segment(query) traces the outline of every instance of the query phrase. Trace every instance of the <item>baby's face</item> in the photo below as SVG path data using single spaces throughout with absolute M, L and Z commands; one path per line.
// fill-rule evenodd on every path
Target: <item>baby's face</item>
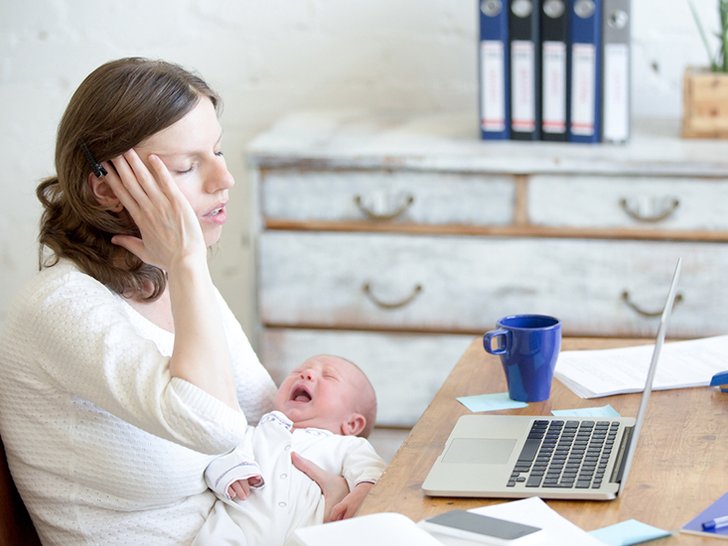
M 278 390 L 275 402 L 276 409 L 282 412 L 292 420 L 296 428 L 314 427 L 329 430 L 337 434 L 353 434 L 346 426 L 352 415 L 357 415 L 356 410 L 360 397 L 365 396 L 367 383 L 360 370 L 348 362 L 337 357 L 329 355 L 319 355 L 311 358 L 295 369 L 285 378 Z

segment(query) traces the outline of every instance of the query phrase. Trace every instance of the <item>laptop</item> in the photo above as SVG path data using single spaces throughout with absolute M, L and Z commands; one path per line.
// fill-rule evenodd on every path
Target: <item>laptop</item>
M 625 486 L 645 417 L 659 357 L 674 303 L 681 266 L 678 258 L 661 317 L 651 361 L 637 416 L 616 418 L 491 415 L 465 415 L 460 417 L 422 486 L 424 493 L 429 496 L 520 498 L 536 496 L 553 499 L 611 500 L 618 496 Z

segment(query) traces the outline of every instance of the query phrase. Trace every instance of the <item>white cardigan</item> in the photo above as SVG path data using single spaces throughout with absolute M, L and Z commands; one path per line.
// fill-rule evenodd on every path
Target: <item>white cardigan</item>
M 255 354 L 236 319 L 218 293 L 225 329 L 235 369 L 238 397 L 244 413 L 233 410 L 190 383 L 170 376 L 167 364 L 175 336 L 148 321 L 120 297 L 64 259 L 58 264 L 41 272 L 17 295 L 0 332 L 0 430 L 13 477 L 44 544 L 96 544 L 101 545 L 190 544 L 217 502 L 213 493 L 207 488 L 202 474 L 210 460 L 238 445 L 246 432 L 247 416 L 253 423 L 272 407 L 275 385 Z

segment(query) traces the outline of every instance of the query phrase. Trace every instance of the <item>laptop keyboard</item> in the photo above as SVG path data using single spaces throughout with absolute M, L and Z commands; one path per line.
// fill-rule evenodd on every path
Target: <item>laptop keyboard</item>
M 616 421 L 535 420 L 532 426 L 524 446 L 507 483 L 507 487 L 514 487 L 519 483 L 528 488 L 546 487 L 557 488 L 599 489 L 605 476 L 608 461 L 614 446 L 620 423 Z

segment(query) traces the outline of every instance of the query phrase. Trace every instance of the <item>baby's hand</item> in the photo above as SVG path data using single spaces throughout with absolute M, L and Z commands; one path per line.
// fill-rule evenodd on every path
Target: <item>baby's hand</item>
M 262 476 L 253 476 L 246 479 L 237 480 L 230 485 L 227 492 L 231 500 L 245 500 L 250 495 L 251 489 L 259 486 L 263 483 Z

